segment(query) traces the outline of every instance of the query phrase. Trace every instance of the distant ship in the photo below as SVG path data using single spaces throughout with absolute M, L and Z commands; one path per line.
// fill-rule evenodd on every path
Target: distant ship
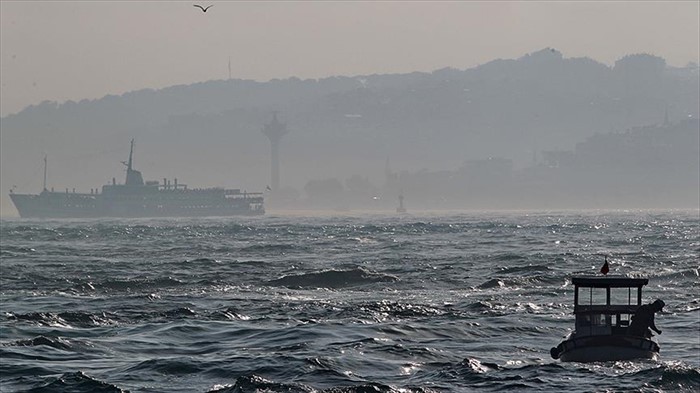
M 110 217 L 197 217 L 247 215 L 264 215 L 263 193 L 250 193 L 236 189 L 213 188 L 189 189 L 185 184 L 178 184 L 176 178 L 172 184 L 164 178 L 162 185 L 157 181 L 143 181 L 142 173 L 132 168 L 134 140 L 132 140 L 128 162 L 123 162 L 127 167 L 125 184 L 116 184 L 116 180 L 112 178 L 112 184 L 104 185 L 100 194 L 96 189 L 90 193 L 60 192 L 49 191 L 46 187 L 46 157 L 44 163 L 44 188 L 40 194 L 20 194 L 10 191 L 10 197 L 22 218 L 87 218 Z

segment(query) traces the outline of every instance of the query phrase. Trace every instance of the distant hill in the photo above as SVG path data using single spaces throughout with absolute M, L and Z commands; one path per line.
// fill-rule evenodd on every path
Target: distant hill
M 126 158 L 129 139 L 137 138 L 135 165 L 149 178 L 177 177 L 192 186 L 222 185 L 262 191 L 269 182 L 269 144 L 259 130 L 275 110 L 291 131 L 282 141 L 282 184 L 301 190 L 308 180 L 327 177 L 347 178 L 353 174 L 368 175 L 375 182 L 380 181 L 387 158 L 396 170 L 453 169 L 469 159 L 501 157 L 513 160 L 516 168 L 530 164 L 533 155 L 545 150 L 569 149 L 594 134 L 662 123 L 666 115 L 673 121 L 700 116 L 700 82 L 697 64 L 682 68 L 668 67 L 662 58 L 645 54 L 626 56 L 610 67 L 588 58 L 565 58 L 559 51 L 549 48 L 514 59 L 500 59 L 466 70 L 447 68 L 428 73 L 331 77 L 318 80 L 285 79 L 262 82 L 243 80 L 219 80 L 154 90 L 149 89 L 77 102 L 43 102 L 1 119 L 0 180 L 4 207 L 10 186 L 22 191 L 40 191 L 41 181 L 40 166 L 44 153 L 50 157 L 49 183 L 58 187 L 95 188 L 123 174 L 119 162 Z

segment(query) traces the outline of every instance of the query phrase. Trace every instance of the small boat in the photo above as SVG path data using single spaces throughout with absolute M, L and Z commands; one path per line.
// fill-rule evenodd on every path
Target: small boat
M 650 332 L 643 337 L 630 334 L 629 328 L 631 320 L 636 311 L 642 304 L 642 287 L 648 284 L 648 278 L 630 278 L 622 276 L 608 276 L 604 277 L 581 276 L 571 278 L 575 288 L 574 298 L 575 329 L 557 346 L 550 349 L 551 357 L 566 362 L 591 362 L 642 359 L 657 359 L 659 351 L 659 345 L 651 339 Z

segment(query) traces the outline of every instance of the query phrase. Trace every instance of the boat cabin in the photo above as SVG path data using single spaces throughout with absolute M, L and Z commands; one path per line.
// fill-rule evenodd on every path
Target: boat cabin
M 578 336 L 593 335 L 622 335 L 626 334 L 631 318 L 642 303 L 642 287 L 648 284 L 648 278 L 631 278 L 619 276 L 601 277 L 585 277 L 573 277 L 572 282 L 575 287 L 574 301 L 575 329 Z

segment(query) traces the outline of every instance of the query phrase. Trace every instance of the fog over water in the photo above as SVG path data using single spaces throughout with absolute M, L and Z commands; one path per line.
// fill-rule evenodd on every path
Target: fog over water
M 1 1 L 0 17 L 0 392 L 197 392 L 416 393 L 491 391 L 613 391 L 696 392 L 700 390 L 700 265 L 700 1 L 381 1 L 217 1 L 192 3 L 180 1 Z M 616 345 L 632 335 L 627 314 L 644 315 L 630 304 L 610 306 L 618 314 L 602 318 L 601 304 L 579 309 L 573 276 L 607 274 L 648 280 L 640 303 L 663 299 L 667 306 L 656 314 L 658 359 L 585 363 L 563 362 L 557 344 L 588 316 L 588 332 Z
M 247 3 L 217 2 L 205 13 L 188 3 L 2 2 L 1 54 L 0 214 L 17 216 L 7 193 L 39 193 L 43 186 L 43 157 L 48 159 L 47 189 L 87 193 L 113 181 L 122 182 L 131 139 L 135 139 L 134 166 L 149 180 L 177 180 L 192 187 L 223 187 L 262 192 L 272 185 L 277 189 L 266 194 L 267 210 L 394 211 L 400 193 L 411 210 L 469 210 L 567 208 L 698 208 L 699 188 L 699 5 L 694 2 L 648 3 L 369 3 Z M 260 130 L 272 121 L 274 112 L 289 132 L 279 141 L 279 176 L 273 179 L 270 141 Z

